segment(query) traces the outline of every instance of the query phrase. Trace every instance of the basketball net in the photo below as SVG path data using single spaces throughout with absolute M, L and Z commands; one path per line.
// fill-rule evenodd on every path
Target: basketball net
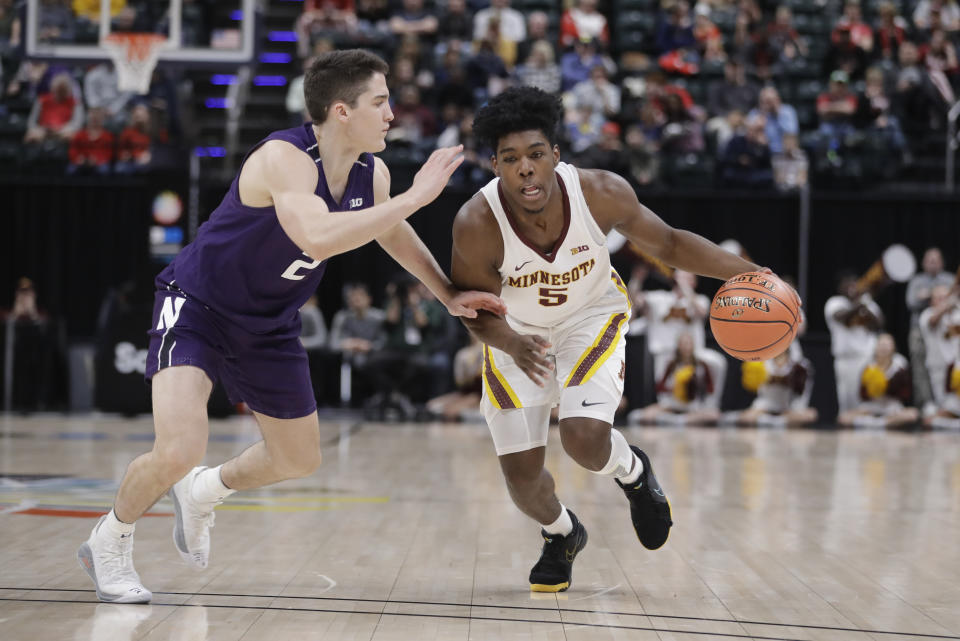
M 106 49 L 114 63 L 118 78 L 118 87 L 120 91 L 133 91 L 142 95 L 148 93 L 153 71 L 157 63 L 160 51 L 168 41 L 165 36 L 153 33 L 133 32 L 115 32 L 107 35 L 100 43 Z

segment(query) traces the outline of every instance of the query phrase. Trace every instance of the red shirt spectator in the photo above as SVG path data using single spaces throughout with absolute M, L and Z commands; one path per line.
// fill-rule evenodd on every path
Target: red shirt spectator
M 114 160 L 114 135 L 104 128 L 105 114 L 102 108 L 89 109 L 87 126 L 76 133 L 72 138 L 69 150 L 69 160 L 72 165 L 82 166 L 103 167 L 107 166 Z
M 609 28 L 605 16 L 597 11 L 597 0 L 578 0 L 577 6 L 569 8 L 563 13 L 560 26 L 560 42 L 563 47 L 570 47 L 575 42 L 581 39 L 597 39 L 606 46 L 610 42 Z
M 117 148 L 117 161 L 122 162 L 129 162 L 139 165 L 147 164 L 150 159 L 151 136 L 149 132 L 150 124 L 150 115 L 148 107 L 143 104 L 138 104 L 131 113 L 130 122 L 120 135 Z
M 846 30 L 850 32 L 850 42 L 864 51 L 869 52 L 873 50 L 873 32 L 869 25 L 863 22 L 859 3 L 855 0 L 848 0 L 845 6 L 843 15 L 838 20 L 831 35 L 832 41 L 836 44 L 841 41 L 839 31 Z

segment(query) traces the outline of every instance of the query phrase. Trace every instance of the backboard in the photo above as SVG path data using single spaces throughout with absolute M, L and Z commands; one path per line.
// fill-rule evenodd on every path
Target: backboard
M 68 0 L 28 0 L 25 30 L 27 55 L 33 58 L 84 60 L 102 60 L 111 57 L 101 43 L 109 34 L 123 31 L 156 33 L 166 36 L 170 42 L 159 53 L 159 63 L 217 63 L 238 64 L 251 61 L 254 50 L 255 0 L 114 0 L 87 0 L 83 2 Z

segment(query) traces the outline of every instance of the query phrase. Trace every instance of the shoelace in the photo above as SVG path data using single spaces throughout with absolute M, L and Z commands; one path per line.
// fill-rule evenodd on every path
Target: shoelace
M 107 541 L 102 549 L 102 565 L 104 570 L 109 574 L 113 576 L 120 576 L 138 580 L 138 578 L 132 564 L 132 557 L 133 537 L 129 536 L 118 540 Z

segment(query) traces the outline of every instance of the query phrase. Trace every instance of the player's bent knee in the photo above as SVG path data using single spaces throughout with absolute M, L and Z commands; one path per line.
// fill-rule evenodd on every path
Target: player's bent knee
M 597 453 L 605 449 L 605 444 L 610 440 L 610 425 L 601 421 L 586 419 L 568 419 L 560 422 L 560 432 L 561 442 L 566 452 L 582 464 L 581 458 L 593 459 Z M 601 468 L 605 461 L 598 461 Z
M 321 451 L 319 447 L 310 447 L 294 452 L 290 452 L 280 457 L 275 457 L 275 470 L 286 478 L 301 478 L 309 476 L 315 472 L 320 466 L 322 459 Z
M 154 461 L 162 475 L 172 484 L 180 480 L 192 469 L 202 463 L 205 453 L 205 447 L 194 447 L 188 443 L 180 443 L 167 445 L 157 444 L 152 452 Z

